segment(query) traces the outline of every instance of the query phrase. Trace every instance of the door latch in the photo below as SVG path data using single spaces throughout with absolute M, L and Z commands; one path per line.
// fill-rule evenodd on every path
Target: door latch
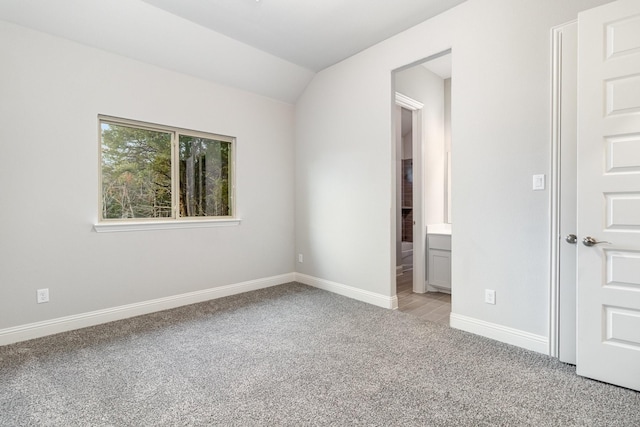
M 591 247 L 598 244 L 611 244 L 611 242 L 603 241 L 598 241 L 594 238 L 589 236 L 587 236 L 582 241 L 585 246 Z

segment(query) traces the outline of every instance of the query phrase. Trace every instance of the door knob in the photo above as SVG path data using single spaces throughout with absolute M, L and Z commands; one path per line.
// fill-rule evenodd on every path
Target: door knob
M 610 244 L 610 242 L 602 241 L 598 241 L 592 237 L 588 236 L 587 236 L 582 241 L 584 245 L 590 247 L 599 244 Z
M 577 236 L 574 234 L 568 234 L 565 239 L 567 243 L 574 244 L 576 244 L 578 239 L 577 240 Z

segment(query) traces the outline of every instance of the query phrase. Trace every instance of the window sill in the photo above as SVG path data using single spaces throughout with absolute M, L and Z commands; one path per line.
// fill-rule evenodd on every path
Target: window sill
M 94 224 L 94 230 L 99 233 L 110 232 L 148 231 L 153 230 L 181 229 L 198 228 L 206 228 L 226 226 L 239 226 L 242 220 L 238 218 L 230 218 L 228 219 L 214 219 L 192 220 L 151 221 L 121 222 L 105 222 Z

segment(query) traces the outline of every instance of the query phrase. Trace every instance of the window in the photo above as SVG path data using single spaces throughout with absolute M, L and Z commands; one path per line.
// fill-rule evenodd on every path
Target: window
M 233 154 L 235 138 L 101 116 L 99 120 L 100 127 L 101 177 L 100 222 L 177 221 L 187 219 L 218 219 L 233 218 Z

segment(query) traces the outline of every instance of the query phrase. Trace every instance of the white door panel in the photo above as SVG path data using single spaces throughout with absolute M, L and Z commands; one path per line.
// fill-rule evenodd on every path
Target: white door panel
M 606 138 L 607 159 L 606 157 L 606 172 L 611 173 L 640 172 L 640 134 L 632 134 L 623 136 L 609 137 Z
M 581 239 L 589 235 L 602 243 L 592 246 L 578 245 L 577 372 L 581 375 L 630 388 L 640 390 L 640 2 L 636 0 L 620 0 L 585 12 L 579 15 L 578 72 L 578 234 Z

